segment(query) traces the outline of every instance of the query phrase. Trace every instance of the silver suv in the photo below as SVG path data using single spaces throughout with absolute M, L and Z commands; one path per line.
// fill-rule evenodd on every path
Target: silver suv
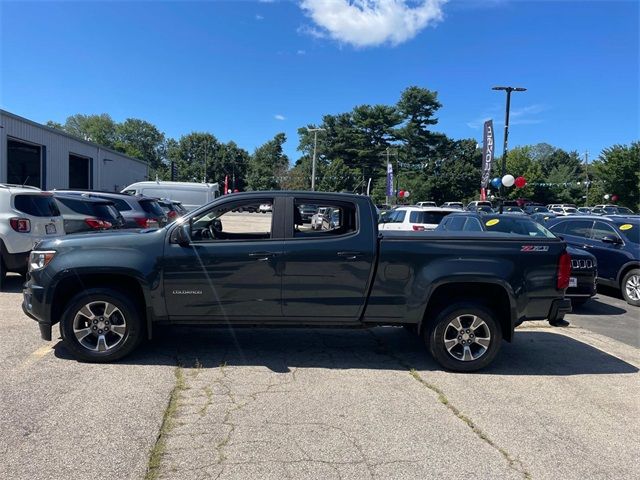
M 35 244 L 44 239 L 65 235 L 63 220 L 52 194 L 33 187 L 7 184 L 0 184 L 0 289 L 7 272 L 26 273 L 29 254 Z

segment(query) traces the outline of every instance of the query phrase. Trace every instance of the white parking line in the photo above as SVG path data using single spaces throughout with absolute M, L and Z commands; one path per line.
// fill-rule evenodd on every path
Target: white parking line
M 46 355 L 54 351 L 50 343 L 39 348 L 33 352 L 20 364 L 19 369 L 25 369 L 31 366 L 36 363 Z

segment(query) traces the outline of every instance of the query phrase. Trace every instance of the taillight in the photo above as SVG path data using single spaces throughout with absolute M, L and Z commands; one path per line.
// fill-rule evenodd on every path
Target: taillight
M 28 233 L 31 229 L 30 220 L 25 218 L 19 218 L 15 217 L 10 219 L 10 224 L 13 229 L 17 232 L 24 233 Z
M 84 220 L 86 221 L 85 222 L 90 228 L 95 229 L 108 229 L 112 228 L 112 224 L 110 222 L 101 220 L 99 219 L 92 218 L 88 218 Z
M 143 217 L 136 217 L 134 220 L 140 228 L 148 228 L 148 219 Z
M 413 225 L 412 227 L 414 231 L 424 231 L 426 230 L 424 226 L 417 225 Z
M 167 212 L 167 217 L 170 219 L 174 219 L 178 216 L 176 211 L 171 210 Z
M 557 270 L 557 289 L 562 290 L 567 289 L 569 285 L 571 269 L 571 258 L 569 254 L 565 250 L 561 255 L 559 259 Z

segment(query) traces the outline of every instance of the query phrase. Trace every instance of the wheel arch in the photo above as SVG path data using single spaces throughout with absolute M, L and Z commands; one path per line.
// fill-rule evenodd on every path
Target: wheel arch
M 57 280 L 55 286 L 51 291 L 51 325 L 58 323 L 70 300 L 78 294 L 92 288 L 108 288 L 119 292 L 132 299 L 139 311 L 143 324 L 148 330 L 148 335 L 151 335 L 150 315 L 147 310 L 146 294 L 141 281 L 134 276 L 123 272 L 106 272 L 94 273 L 90 272 L 70 273 Z
M 496 315 L 502 331 L 502 335 L 505 340 L 511 341 L 517 318 L 517 311 L 513 294 L 509 285 L 499 281 L 486 279 L 481 281 L 454 280 L 441 283 L 434 287 L 428 298 L 419 327 L 421 331 L 435 319 L 440 311 L 457 301 L 476 302 L 492 310 Z
M 625 275 L 631 270 L 636 269 L 640 269 L 640 262 L 635 261 L 631 261 L 624 264 L 619 270 L 619 272 L 617 278 L 617 283 L 621 289 L 622 287 L 621 283 L 624 278 Z

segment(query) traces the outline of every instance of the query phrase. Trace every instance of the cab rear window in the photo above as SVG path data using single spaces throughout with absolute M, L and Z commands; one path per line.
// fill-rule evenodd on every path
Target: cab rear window
M 14 208 L 25 214 L 38 217 L 42 217 L 59 216 L 60 214 L 58 207 L 52 195 L 21 194 L 14 197 Z

